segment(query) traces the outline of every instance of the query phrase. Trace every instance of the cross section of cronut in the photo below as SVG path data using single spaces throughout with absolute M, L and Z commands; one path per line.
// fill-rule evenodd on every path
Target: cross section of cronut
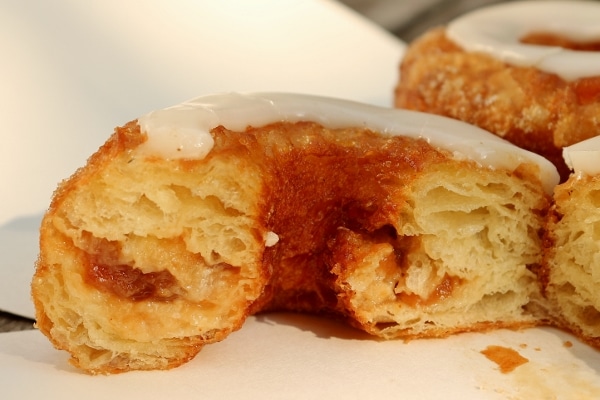
M 539 261 L 539 232 L 548 200 L 532 166 L 524 165 L 511 171 L 489 169 L 433 147 L 423 140 L 383 135 L 363 129 L 328 129 L 311 122 L 279 123 L 235 133 L 219 126 L 211 131 L 216 145 L 204 160 L 168 160 L 153 156 L 136 157 L 135 148 L 146 139 L 135 122 L 120 128 L 89 162 L 58 189 L 41 228 L 41 252 L 32 286 L 39 328 L 59 347 L 70 351 L 74 364 L 92 373 L 108 373 L 139 369 L 163 369 L 177 366 L 195 356 L 202 346 L 222 339 L 242 325 L 248 314 L 273 309 L 333 313 L 374 334 L 386 337 L 442 336 L 454 332 L 493 326 L 517 326 L 536 322 L 526 307 L 537 295 L 537 285 L 532 270 Z

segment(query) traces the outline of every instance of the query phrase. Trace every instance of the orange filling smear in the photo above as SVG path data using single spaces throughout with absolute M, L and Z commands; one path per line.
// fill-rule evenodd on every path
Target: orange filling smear
M 507 373 L 511 372 L 520 366 L 528 362 L 529 360 L 519 354 L 516 350 L 501 346 L 491 345 L 481 351 L 482 354 L 498 365 L 502 373 Z

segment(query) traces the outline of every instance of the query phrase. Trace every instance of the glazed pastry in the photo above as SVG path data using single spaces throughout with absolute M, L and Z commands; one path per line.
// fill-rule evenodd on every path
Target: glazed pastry
M 409 46 L 400 68 L 400 77 L 395 94 L 395 106 L 439 114 L 472 123 L 500 136 L 519 146 L 542 155 L 554 162 L 564 181 L 570 173 L 562 158 L 562 148 L 600 134 L 600 67 L 600 25 L 597 17 L 600 13 L 600 3 L 587 1 L 527 1 L 506 3 L 483 8 L 461 16 L 444 27 L 434 29 L 426 33 Z
M 581 339 L 600 348 L 600 260 L 598 256 L 600 244 L 600 164 L 597 159 L 600 154 L 600 137 L 596 137 L 568 147 L 564 149 L 565 159 L 574 172 L 567 181 L 555 189 L 554 201 L 548 221 L 544 267 L 541 281 L 544 282 L 544 292 L 550 302 L 549 307 L 550 313 L 560 326 L 564 327 L 578 335 Z
M 40 254 L 32 284 L 38 327 L 59 348 L 71 352 L 73 364 L 91 373 L 114 373 L 137 369 L 168 369 L 194 358 L 204 345 L 218 341 L 241 327 L 247 315 L 270 310 L 289 310 L 334 315 L 367 332 L 386 338 L 436 337 L 464 331 L 529 326 L 540 321 L 529 309 L 541 297 L 534 270 L 541 264 L 541 232 L 552 189 L 559 179 L 555 167 L 542 157 L 519 148 L 479 128 L 444 117 L 313 96 L 274 94 L 227 94 L 202 97 L 148 114 L 119 128 L 79 171 L 59 186 L 41 225 Z

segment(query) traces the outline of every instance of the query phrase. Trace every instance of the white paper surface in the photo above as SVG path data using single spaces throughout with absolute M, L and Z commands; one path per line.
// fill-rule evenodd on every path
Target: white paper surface
M 38 229 L 42 214 L 18 217 L 0 227 L 0 310 L 27 317 L 34 318 L 34 308 L 30 296 L 30 283 L 35 269 L 34 265 L 38 252 Z
M 62 0 L 32 4 L 15 0 L 3 0 L 0 16 L 0 42 L 5 62 L 0 63 L 0 111 L 4 144 L 0 149 L 0 186 L 2 190 L 0 213 L 0 309 L 26 316 L 33 316 L 28 286 L 37 252 L 37 226 L 57 182 L 71 174 L 108 136 L 114 127 L 149 111 L 203 94 L 226 91 L 292 91 L 341 97 L 385 106 L 390 105 L 404 44 L 333 2 L 312 0 L 198 1 L 120 1 L 86 2 Z M 190 363 L 171 371 L 135 372 L 113 376 L 88 376 L 68 365 L 66 352 L 54 350 L 48 340 L 36 331 L 0 333 L 0 398 L 89 399 L 319 399 L 328 398 L 363 399 L 391 397 L 405 399 L 600 399 L 600 354 L 566 334 L 550 329 L 532 329 L 520 332 L 500 331 L 487 334 L 464 334 L 441 340 L 401 341 L 380 341 L 347 327 L 317 317 L 279 314 L 251 317 L 242 329 L 218 344 L 208 346 Z M 507 375 L 479 352 L 489 345 L 510 346 L 530 361 Z
M 423 400 L 578 399 L 600 399 L 600 355 L 561 332 L 550 329 L 539 329 L 517 332 L 500 330 L 491 334 L 463 334 L 444 339 L 421 340 L 405 343 L 401 341 L 379 341 L 342 325 L 316 317 L 285 314 L 268 314 L 249 319 L 241 330 L 232 334 L 222 342 L 205 347 L 195 359 L 182 367 L 168 371 L 134 372 L 109 376 L 87 376 L 66 363 L 66 353 L 54 350 L 46 339 L 37 331 L 0 334 L 0 392 L 5 399 L 38 397 L 50 400 L 83 398 L 87 400 L 112 398 L 153 400 L 158 399 L 360 399 L 386 398 Z M 508 374 L 501 373 L 496 365 L 480 353 L 489 345 L 511 347 L 530 360 Z M 573 347 L 565 347 L 566 340 L 573 340 Z

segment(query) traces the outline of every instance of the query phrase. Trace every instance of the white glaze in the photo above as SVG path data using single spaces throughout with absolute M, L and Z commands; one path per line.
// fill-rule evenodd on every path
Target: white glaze
M 234 131 L 243 131 L 249 126 L 259 127 L 270 123 L 282 121 L 290 122 L 314 121 L 328 128 L 361 127 L 386 135 L 398 135 L 426 139 L 431 145 L 451 151 L 456 159 L 471 159 L 486 167 L 514 170 L 522 162 L 538 164 L 545 190 L 550 193 L 558 181 L 558 174 L 555 167 L 543 157 L 519 148 L 487 131 L 454 119 L 413 111 L 379 107 L 346 100 L 307 95 L 279 93 L 257 93 L 247 94 L 231 93 L 212 95 L 196 98 L 176 106 L 152 112 L 138 119 L 141 131 L 146 133 L 149 139 L 135 150 L 140 154 L 153 154 L 166 158 L 204 158 L 210 151 L 214 143 L 209 131 L 220 125 Z
M 575 1 L 527 1 L 502 4 L 483 8 L 466 14 L 449 23 L 446 31 L 448 37 L 468 52 L 482 52 L 511 65 L 535 67 L 542 71 L 555 74 L 568 81 L 600 75 L 600 52 L 568 50 L 560 47 L 523 44 L 519 40 L 529 33 L 554 33 L 582 43 L 600 40 L 600 2 Z
M 600 174 L 600 135 L 572 145 L 567 147 L 563 148 L 563 157 L 568 167 L 577 175 L 596 175 Z

